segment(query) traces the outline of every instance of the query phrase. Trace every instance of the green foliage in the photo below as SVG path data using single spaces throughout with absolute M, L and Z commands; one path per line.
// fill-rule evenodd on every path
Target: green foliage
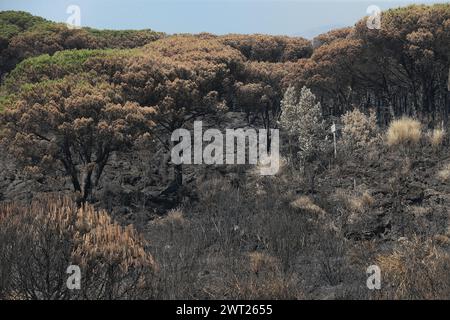
M 0 37 L 5 37 L 3 38 L 9 39 L 13 36 L 17 35 L 20 32 L 22 32 L 39 25 L 48 23 L 48 21 L 40 17 L 34 16 L 26 12 L 20 11 L 0 11 Z
M 0 21 L 0 37 L 3 39 L 9 39 L 16 34 L 17 34 L 20 32 L 20 28 L 17 26 L 12 24 L 8 24 L 2 21 Z
M 118 50 L 114 49 L 98 50 L 92 50 L 85 49 L 81 50 L 69 50 L 57 52 L 53 55 L 46 54 L 26 59 L 17 65 L 15 69 L 7 76 L 4 82 L 4 87 L 7 92 L 19 92 L 25 84 L 32 83 L 36 83 L 41 81 L 58 79 L 70 74 L 80 73 L 85 71 L 84 63 L 89 59 L 95 57 L 104 57 L 118 55 L 125 55 L 130 54 L 130 50 Z
M 15 95 L 6 95 L 4 96 L 0 95 L 0 113 L 4 111 L 3 110 L 7 109 L 15 100 Z
M 27 58 L 47 54 L 51 55 L 58 51 L 74 49 L 103 49 L 112 48 L 123 49 L 141 47 L 148 43 L 164 37 L 164 33 L 159 33 L 148 29 L 144 30 L 98 30 L 90 28 L 74 29 L 69 29 L 65 24 L 52 22 L 29 14 L 24 12 L 6 11 L 0 13 L 0 78 L 4 73 L 13 69 L 17 63 Z

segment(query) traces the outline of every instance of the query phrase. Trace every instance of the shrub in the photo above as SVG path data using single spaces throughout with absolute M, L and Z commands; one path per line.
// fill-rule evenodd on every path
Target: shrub
M 448 253 L 437 246 L 431 241 L 423 241 L 416 238 L 410 241 L 406 240 L 399 244 L 399 247 L 389 254 L 378 255 L 377 262 L 384 276 L 384 281 L 383 298 L 394 299 L 448 299 L 450 296 L 450 279 L 448 274 L 448 270 L 450 266 L 450 257 Z
M 342 116 L 343 129 L 342 130 L 342 139 L 344 144 L 349 147 L 353 150 L 359 150 L 364 149 L 373 145 L 376 143 L 378 136 L 379 129 L 377 125 L 375 112 L 371 111 L 369 117 L 357 109 L 355 110 L 348 112 Z
M 402 145 L 415 145 L 420 141 L 422 133 L 421 124 L 419 121 L 406 117 L 404 117 L 398 120 L 394 120 L 390 125 L 388 129 L 387 136 L 387 143 L 389 146 Z
M 324 121 L 322 115 L 321 104 L 316 99 L 315 95 L 306 86 L 301 89 L 299 97 L 297 97 L 294 87 L 290 87 L 286 91 L 283 99 L 281 103 L 281 109 L 280 124 L 282 128 L 286 130 L 289 135 L 298 140 L 298 146 L 300 150 L 299 155 L 305 161 L 309 159 L 322 149 L 325 134 Z
M 106 212 L 96 210 L 90 205 L 79 208 L 68 198 L 45 197 L 33 201 L 28 207 L 17 203 L 3 204 L 0 208 L 0 238 L 2 243 L 1 262 L 8 261 L 8 281 L 0 279 L 1 291 L 6 299 L 68 299 L 72 298 L 83 299 L 116 299 L 143 298 L 150 293 L 151 274 L 158 269 L 152 255 L 146 251 L 146 242 L 130 227 L 124 228 L 113 222 Z M 69 290 L 66 286 L 68 275 L 66 271 L 69 265 L 77 265 L 82 269 L 81 290 Z
M 35 83 L 47 80 L 60 79 L 67 75 L 81 73 L 86 69 L 83 65 L 89 58 L 106 55 L 112 53 L 112 50 L 69 50 L 65 51 L 60 51 L 51 56 L 47 54 L 29 58 L 21 62 L 9 73 L 4 82 L 4 88 L 11 92 L 19 92 L 22 86 L 28 83 Z

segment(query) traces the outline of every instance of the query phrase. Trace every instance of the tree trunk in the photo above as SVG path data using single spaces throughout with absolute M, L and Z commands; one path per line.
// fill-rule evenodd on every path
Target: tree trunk
M 175 165 L 174 170 L 174 180 L 176 185 L 178 186 L 182 186 L 183 182 L 183 169 L 182 164 L 177 164 L 179 165 Z
M 85 177 L 84 176 L 83 189 L 82 201 L 84 204 L 88 200 L 92 193 L 93 188 L 92 177 L 92 169 L 89 169 Z

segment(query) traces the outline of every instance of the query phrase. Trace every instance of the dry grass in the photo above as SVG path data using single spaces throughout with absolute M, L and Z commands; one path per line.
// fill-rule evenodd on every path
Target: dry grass
M 7 297 L 21 297 L 25 299 L 65 299 L 69 297 L 80 299 L 123 299 L 142 296 L 143 292 L 151 293 L 149 289 L 151 276 L 158 268 L 153 257 L 146 249 L 148 244 L 131 226 L 123 227 L 114 222 L 106 212 L 87 205 L 80 208 L 69 198 L 46 197 L 35 200 L 28 206 L 17 203 L 4 204 L 0 206 L 0 241 L 3 245 L 0 260 L 6 259 L 13 271 L 9 274 L 10 286 L 6 290 Z M 65 285 L 67 276 L 65 271 L 70 264 L 78 265 L 82 272 L 81 289 L 74 292 L 68 290 Z
M 231 284 L 232 294 L 239 299 L 251 300 L 268 299 L 300 299 L 304 298 L 303 295 L 295 285 L 295 279 L 283 277 L 282 273 L 274 275 L 258 278 L 254 277 L 235 280 L 237 281 Z
M 433 148 L 437 149 L 441 146 L 442 146 L 445 136 L 445 131 L 441 129 L 434 129 L 433 131 L 428 133 L 428 138 Z
M 359 187 L 359 190 L 337 189 L 331 198 L 338 209 L 337 210 L 343 212 L 341 223 L 354 225 L 358 223 L 364 223 L 364 220 L 366 220 L 371 209 L 374 206 L 375 200 L 370 193 L 365 187 Z
M 412 213 L 413 215 L 420 216 L 424 216 L 432 212 L 432 207 L 416 206 L 413 205 L 408 207 L 408 211 Z
M 235 297 L 239 299 L 298 299 L 302 298 L 302 294 L 299 290 L 297 283 L 297 279 L 291 274 L 287 274 L 281 271 L 281 263 L 279 259 L 262 252 L 252 252 L 248 254 L 248 266 L 244 266 L 242 272 L 249 271 L 251 272 L 245 276 L 235 276 L 231 283 L 231 294 Z
M 446 236 L 448 235 L 443 235 L 439 234 L 441 235 L 436 235 L 435 234 L 434 239 L 438 245 L 446 246 L 450 245 L 450 237 Z
M 280 262 L 275 258 L 271 256 L 261 252 L 251 252 L 253 253 L 249 253 L 249 259 L 250 269 L 253 273 L 258 274 L 264 272 L 276 272 L 279 270 L 280 266 Z
M 438 171 L 437 175 L 440 181 L 444 183 L 449 181 L 450 179 L 450 163 L 448 164 L 447 164 L 439 171 Z
M 394 120 L 390 125 L 387 132 L 386 141 L 389 146 L 404 145 L 413 145 L 418 144 L 421 138 L 422 134 L 422 126 L 420 122 L 416 120 L 406 117 L 404 117 L 398 120 Z
M 300 197 L 290 203 L 290 206 L 293 208 L 303 210 L 319 215 L 324 215 L 325 211 L 313 202 L 310 197 L 306 196 L 300 196 Z
M 444 250 L 438 247 L 431 241 L 423 241 L 416 238 L 410 241 L 402 241 L 392 253 L 377 256 L 377 264 L 381 269 L 384 276 L 382 286 L 384 282 L 385 289 L 383 293 L 383 298 L 396 299 L 446 299 L 450 298 L 450 285 L 448 273 L 448 269 L 450 266 L 450 255 Z
M 166 216 L 160 219 L 154 221 L 155 224 L 160 225 L 169 225 L 175 227 L 179 227 L 184 226 L 187 222 L 187 221 L 184 216 L 182 209 L 178 208 L 177 209 L 173 209 L 168 212 Z
M 369 207 L 373 205 L 374 201 L 373 197 L 370 195 L 368 191 L 366 191 L 360 196 L 355 196 L 348 199 L 350 208 L 352 209 L 352 211 L 358 212 L 362 213 L 363 212 Z
M 350 212 L 355 213 L 362 213 L 364 212 L 373 205 L 375 201 L 368 190 L 360 191 L 349 191 L 341 189 L 337 189 L 334 195 L 334 199 L 339 202 L 343 204 Z

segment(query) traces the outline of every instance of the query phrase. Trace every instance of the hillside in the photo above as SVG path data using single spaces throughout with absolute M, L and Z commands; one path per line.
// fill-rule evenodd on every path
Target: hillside
M 150 30 L 111 31 L 86 28 L 75 30 L 24 12 L 0 11 L 0 170 L 0 299 L 400 299 L 450 299 L 450 147 L 449 126 L 450 94 L 450 4 L 414 5 L 383 12 L 381 29 L 368 29 L 364 17 L 352 27 L 330 30 L 311 41 L 298 37 L 233 34 L 218 36 L 209 33 L 168 35 Z M 173 161 L 173 133 L 180 128 L 195 132 L 195 121 L 203 121 L 204 129 L 214 129 L 220 133 L 230 129 L 279 129 L 280 152 L 271 144 L 265 147 L 271 161 L 279 161 L 280 169 L 275 175 L 261 175 L 261 152 L 258 164 L 181 164 Z M 78 293 L 62 287 L 66 262 L 71 261 L 98 277 L 88 278 Z M 382 290 L 368 290 L 366 268 L 378 265 L 383 275 Z M 50 280 L 44 283 L 29 276 L 30 267 L 46 271 Z M 277 136 L 274 132 L 261 135 L 273 144 Z M 38 257 L 52 256 L 51 263 Z

